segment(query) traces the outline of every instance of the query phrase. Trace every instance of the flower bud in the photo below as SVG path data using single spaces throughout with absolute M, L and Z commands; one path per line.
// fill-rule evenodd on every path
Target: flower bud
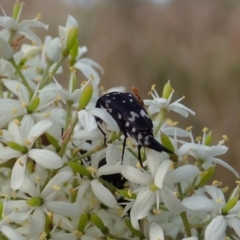
M 35 110 L 39 105 L 40 104 L 40 100 L 39 96 L 36 96 L 31 102 L 29 106 L 27 108 L 27 112 L 30 114 L 34 112 Z
M 1 36 L 0 37 L 0 58 L 4 58 L 3 59 L 8 61 L 12 59 L 13 57 L 13 53 L 12 49 L 7 41 Z
M 105 227 L 101 219 L 96 214 L 92 213 L 91 216 L 91 220 L 94 225 L 99 229 L 100 229 L 102 233 L 107 234 L 109 233 L 109 231 L 107 227 Z
M 86 109 L 84 108 L 87 106 L 91 99 L 93 92 L 93 87 L 91 83 L 87 83 L 87 84 L 84 88 L 80 97 L 79 101 L 79 105 L 78 110 Z
M 174 147 L 171 141 L 168 136 L 162 133 L 161 135 L 161 139 L 162 145 L 171 151 L 174 152 Z
M 86 167 L 82 165 L 78 164 L 80 163 L 74 162 L 69 162 L 68 164 L 72 169 L 73 171 L 78 173 L 89 178 L 90 180 L 92 177 L 92 176 L 90 172 L 91 171 L 88 171 Z
M 237 204 L 238 200 L 238 196 L 234 196 L 236 197 L 231 198 L 226 204 L 224 208 L 222 210 L 222 214 L 224 215 L 228 213 L 228 211 L 229 211 Z
M 16 1 L 13 7 L 12 13 L 12 17 L 16 20 L 19 19 L 19 15 L 21 14 L 22 7 L 22 3 L 21 3 L 18 1 Z
M 79 219 L 78 226 L 78 231 L 79 231 L 83 232 L 85 228 L 88 221 L 88 215 L 85 213 L 81 215 Z
M 78 40 L 77 38 L 73 46 L 70 51 L 70 66 L 72 66 L 76 63 L 76 59 L 78 55 L 78 48 L 79 42 L 78 44 Z
M 198 184 L 198 186 L 197 184 L 198 188 L 204 187 L 206 184 L 210 179 L 213 175 L 215 171 L 215 165 L 214 165 L 210 167 L 205 171 L 201 172 L 200 176 L 201 178 L 201 179 Z
M 6 143 L 7 145 L 8 146 L 14 150 L 21 152 L 22 154 L 26 154 L 28 152 L 28 148 L 24 146 L 18 144 L 14 142 L 10 142 L 10 141 Z
M 50 134 L 46 132 L 45 134 L 47 138 L 47 139 L 55 149 L 58 153 L 60 149 L 61 148 L 58 143 L 59 141 L 51 135 Z
M 162 94 L 162 98 L 168 99 L 172 91 L 172 88 L 169 80 L 164 86 Z
M 211 146 L 212 142 L 212 131 L 211 131 L 207 134 L 206 135 L 204 144 L 207 146 Z

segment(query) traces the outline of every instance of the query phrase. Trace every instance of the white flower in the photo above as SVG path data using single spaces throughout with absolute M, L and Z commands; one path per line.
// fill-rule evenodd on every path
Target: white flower
M 187 154 L 192 156 L 197 160 L 201 160 L 206 162 L 207 168 L 210 167 L 207 165 L 214 163 L 221 165 L 231 171 L 239 178 L 239 173 L 232 167 L 228 164 L 222 160 L 216 157 L 216 156 L 221 155 L 227 152 L 228 149 L 229 148 L 224 145 L 221 144 L 224 142 L 220 142 L 218 145 L 208 146 L 204 145 L 204 141 L 201 145 L 201 143 L 185 143 L 182 147 L 181 149 Z
M 57 107 L 52 106 L 58 97 L 49 91 L 45 91 L 38 93 L 38 85 L 36 88 L 33 96 L 31 98 L 27 88 L 23 84 L 18 81 L 14 80 L 3 80 L 4 85 L 13 93 L 19 98 L 17 99 L 0 99 L 0 127 L 5 127 L 9 122 L 18 117 L 23 115 L 30 114 L 33 119 L 37 121 L 43 120 L 47 118 L 52 121 L 53 125 L 49 132 L 57 131 L 61 132 L 61 130 L 64 126 L 64 117 L 65 113 L 64 109 Z M 37 97 L 39 101 L 34 110 L 28 108 Z
M 163 162 L 160 162 L 155 151 L 149 150 L 147 153 L 147 160 L 150 173 L 144 172 L 130 166 L 123 166 L 121 172 L 124 177 L 132 183 L 140 184 L 145 186 L 134 191 L 137 195 L 136 201 L 134 203 L 131 212 L 131 221 L 133 226 L 137 229 L 139 228 L 137 220 L 144 218 L 148 214 L 154 203 L 156 203 L 157 211 L 159 210 L 159 204 L 163 201 L 165 205 L 172 213 L 179 214 L 186 209 L 182 205 L 180 200 L 174 195 L 173 188 L 173 184 L 191 179 L 199 174 L 198 168 L 190 165 L 182 166 L 174 170 L 172 161 L 168 160 L 164 160 Z
M 29 220 L 29 237 L 32 239 L 39 239 L 40 234 L 44 231 L 45 219 L 45 215 L 51 213 L 69 217 L 77 217 L 79 213 L 77 205 L 57 199 L 59 192 L 63 186 L 63 184 L 69 180 L 73 176 L 72 172 L 68 171 L 61 171 L 50 180 L 41 192 L 38 187 L 29 178 L 25 177 L 23 183 L 19 189 L 18 195 L 18 200 L 7 201 L 6 208 L 8 212 L 16 211 L 15 216 L 19 215 L 18 221 L 23 221 L 27 219 Z M 14 221 L 14 217 L 10 219 Z
M 149 113 L 152 114 L 159 112 L 163 109 L 165 109 L 168 111 L 173 111 L 178 113 L 184 117 L 188 117 L 189 113 L 193 115 L 195 115 L 194 111 L 193 111 L 182 104 L 179 103 L 184 97 L 181 98 L 172 103 L 170 103 L 174 92 L 173 89 L 168 99 L 164 98 L 160 98 L 158 94 L 155 89 L 152 89 L 151 94 L 153 98 L 153 100 L 144 100 L 144 104 L 148 106 L 149 106 L 148 109 Z
M 63 50 L 66 46 L 67 41 L 69 36 L 69 33 L 72 28 L 78 28 L 78 24 L 75 18 L 70 15 L 69 14 L 67 19 L 66 26 L 66 27 L 59 26 L 59 35 L 61 42 L 61 43 Z
M 0 232 L 10 240 L 25 240 L 25 238 L 8 224 L 9 219 L 13 219 L 15 216 L 15 214 L 13 213 L 6 215 L 6 201 L 2 202 L 3 201 L 0 201 L 1 209 L 1 213 L 2 215 L 0 217 Z
M 234 229 L 239 238 L 240 236 L 240 228 L 239 230 L 240 222 L 239 217 L 240 205 L 240 201 L 236 201 L 233 205 L 229 207 L 228 203 L 226 203 L 224 195 L 222 191 L 216 187 L 212 186 L 205 186 L 203 190 L 205 191 L 207 195 L 211 197 L 211 200 L 205 196 L 198 195 L 194 195 L 190 197 L 184 199 L 182 203 L 187 209 L 194 210 L 197 212 L 205 212 L 207 218 L 207 213 L 210 213 L 211 219 L 212 219 L 210 223 L 207 227 L 205 231 L 205 240 L 220 239 L 225 238 L 225 233 L 227 226 Z M 238 195 L 239 185 L 235 189 L 228 202 L 230 201 Z M 225 208 L 228 206 L 228 209 Z
M 38 44 L 39 45 L 41 45 L 41 41 L 39 37 L 31 30 L 29 29 L 32 27 L 41 27 L 45 29 L 48 29 L 48 25 L 46 25 L 36 19 L 30 20 L 25 20 L 19 23 L 17 18 L 17 20 L 16 21 L 13 17 L 5 16 L 0 16 L 0 26 L 4 27 L 9 32 L 6 34 L 10 34 L 12 31 L 21 35 L 23 35 L 28 39 Z
M 16 191 L 21 185 L 23 183 L 27 160 L 29 157 L 40 165 L 48 169 L 55 169 L 60 168 L 63 164 L 63 160 L 55 153 L 51 151 L 43 149 L 31 149 L 36 139 L 40 136 L 50 128 L 52 124 L 50 121 L 46 120 L 41 121 L 35 124 L 30 116 L 26 114 L 23 118 L 21 122 L 17 121 L 13 121 L 9 123 L 8 130 L 2 130 L 1 141 L 8 145 L 8 147 L 1 147 L 1 164 L 13 158 L 17 158 L 12 170 L 11 181 L 11 188 Z
M 88 58 L 81 58 L 84 53 L 87 52 L 87 48 L 84 46 L 78 49 L 78 56 L 76 60 L 76 62 L 74 66 L 76 69 L 80 70 L 87 79 L 93 79 L 91 82 L 94 88 L 95 92 L 97 92 L 97 87 L 100 81 L 100 79 L 99 75 L 95 69 L 93 68 L 96 68 L 100 70 L 103 75 L 104 71 L 102 67 L 99 64 L 92 60 Z

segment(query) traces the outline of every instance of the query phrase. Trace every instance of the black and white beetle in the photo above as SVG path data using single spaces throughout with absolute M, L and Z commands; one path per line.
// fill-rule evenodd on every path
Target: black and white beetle
M 122 154 L 122 162 L 123 160 L 124 152 L 126 144 L 126 139 L 129 135 L 138 142 L 138 158 L 142 167 L 140 151 L 141 147 L 146 147 L 154 150 L 159 152 L 163 151 L 172 154 L 174 153 L 168 149 L 155 140 L 153 136 L 153 124 L 148 114 L 144 108 L 136 98 L 130 93 L 116 92 L 112 92 L 104 95 L 99 98 L 96 103 L 96 108 L 105 108 L 107 111 L 114 119 L 117 123 L 121 131 L 124 135 L 123 147 Z M 99 128 L 104 136 L 106 135 L 100 127 Z M 99 119 L 96 120 L 99 121 Z M 103 140 L 106 141 L 106 139 Z

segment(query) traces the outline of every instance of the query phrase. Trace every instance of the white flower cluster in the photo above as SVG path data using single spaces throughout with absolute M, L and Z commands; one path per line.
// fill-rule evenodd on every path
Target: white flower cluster
M 54 38 L 47 36 L 44 42 L 32 31 L 32 27 L 49 28 L 38 19 L 19 21 L 23 5 L 17 1 L 13 7 L 12 16 L 7 16 L 3 9 L 0 18 L 0 90 L 0 197 L 0 239 L 20 240 L 25 239 L 40 240 L 50 240 L 139 239 L 162 240 L 166 237 L 173 239 L 203 239 L 207 240 L 240 239 L 240 219 L 239 182 L 234 190 L 228 196 L 224 194 L 227 189 L 220 181 L 214 181 L 211 185 L 207 185 L 215 170 L 215 166 L 219 164 L 228 169 L 239 178 L 238 172 L 217 156 L 224 154 L 228 149 L 224 144 L 226 136 L 216 145 L 212 145 L 212 132 L 204 128 L 203 136 L 195 141 L 190 128 L 184 130 L 168 119 L 168 112 L 173 111 L 184 117 L 195 113 L 180 102 L 182 98 L 172 103 L 173 90 L 169 81 L 164 87 L 162 97 L 157 94 L 154 85 L 150 92 L 151 98 L 143 101 L 153 122 L 153 131 L 155 139 L 175 154 L 160 153 L 150 149 L 142 149 L 141 153 L 144 169 L 139 164 L 136 143 L 133 139 L 128 138 L 123 164 L 121 155 L 124 138 L 120 132 L 118 124 L 105 109 L 96 108 L 95 104 L 99 96 L 99 86 L 100 78 L 98 70 L 103 73 L 102 68 L 95 61 L 81 56 L 87 51 L 87 47 L 78 47 L 78 23 L 73 17 L 69 16 L 65 27 L 59 26 L 59 37 Z M 63 72 L 65 61 L 68 65 L 69 73 L 68 89 L 64 88 L 55 78 Z M 81 85 L 76 72 L 80 70 L 85 78 Z M 101 123 L 101 130 L 106 134 L 107 144 L 105 144 L 103 135 L 97 125 Z M 124 87 L 117 87 L 107 91 L 123 91 Z M 33 44 L 21 44 L 27 39 L 31 40 Z

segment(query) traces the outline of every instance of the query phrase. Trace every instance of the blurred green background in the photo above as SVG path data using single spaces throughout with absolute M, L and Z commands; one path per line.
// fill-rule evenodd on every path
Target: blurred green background
M 79 23 L 80 32 L 79 37 L 81 45 L 85 45 L 90 49 L 86 56 L 98 62 L 105 70 L 101 83 L 105 89 L 119 85 L 124 85 L 130 92 L 133 85 L 139 89 L 142 98 L 146 98 L 152 84 L 156 84 L 158 90 L 160 94 L 163 86 L 169 79 L 175 91 L 174 98 L 176 100 L 185 94 L 184 104 L 196 112 L 196 117 L 191 116 L 187 119 L 175 115 L 171 115 L 174 120 L 179 122 L 179 127 L 185 128 L 192 125 L 195 137 L 202 135 L 202 128 L 207 127 L 213 131 L 213 140 L 216 145 L 223 134 L 227 135 L 230 141 L 225 144 L 230 148 L 227 154 L 220 156 L 240 172 L 240 137 L 239 133 L 240 119 L 240 1 L 214 0 L 209 1 L 195 0 L 179 0 L 162 3 L 148 0 L 67 0 L 63 1 L 57 0 L 26 0 L 22 15 L 22 19 L 26 18 L 30 19 L 35 17 L 37 13 L 42 13 L 42 21 L 50 25 L 49 32 L 36 29 L 37 33 L 43 37 L 48 34 L 54 37 L 58 36 L 58 25 L 65 26 L 68 13 L 76 18 Z M 225 185 L 234 185 L 235 178 L 231 172 L 218 166 L 214 179 L 223 180 Z M 16 1 L 10 0 L 2 0 L 1 4 L 7 13 L 11 14 L 12 4 Z M 64 81 L 66 77 L 58 75 L 58 80 Z M 83 78 L 79 74 L 79 79 Z

